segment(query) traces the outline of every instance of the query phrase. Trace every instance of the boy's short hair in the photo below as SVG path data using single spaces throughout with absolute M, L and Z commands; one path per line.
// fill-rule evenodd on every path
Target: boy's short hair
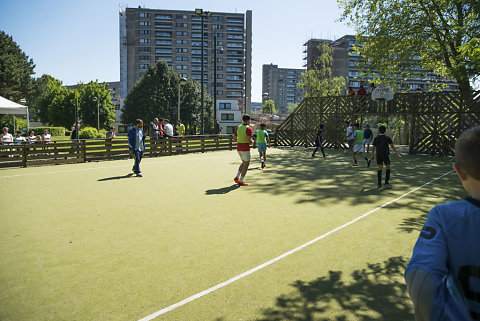
M 476 126 L 467 130 L 462 133 L 456 143 L 455 148 L 455 161 L 464 171 L 467 175 L 477 180 L 480 180 L 480 136 L 480 126 Z
M 360 127 L 359 123 L 356 123 L 352 125 L 356 127 L 359 128 L 360 128 Z
M 144 122 L 140 119 L 136 119 L 135 124 L 136 125 Z
M 350 124 L 349 121 L 345 121 L 345 124 L 348 125 Z
M 243 115 L 242 118 L 243 122 L 245 122 L 251 119 L 251 117 L 247 114 Z
M 260 126 L 260 128 L 265 128 L 266 126 L 266 124 L 265 123 L 261 123 Z
M 383 134 L 386 132 L 386 127 L 382 125 L 382 126 L 379 127 L 379 131 L 382 135 Z
M 366 126 L 366 128 L 369 128 L 370 127 L 368 123 Z
M 319 127 L 321 129 L 325 128 L 324 127 L 324 124 L 320 124 Z
M 165 120 L 162 118 L 157 119 L 160 121 L 158 122 L 161 122 Z

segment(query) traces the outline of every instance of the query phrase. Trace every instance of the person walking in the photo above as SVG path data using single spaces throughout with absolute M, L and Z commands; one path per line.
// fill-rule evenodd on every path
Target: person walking
M 132 170 L 138 178 L 143 176 L 140 169 L 140 163 L 142 159 L 145 148 L 145 141 L 146 137 L 143 132 L 142 127 L 143 129 L 143 122 L 141 119 L 137 119 L 135 123 L 135 127 L 131 128 L 128 134 L 129 154 L 134 157 L 135 161 Z
M 234 181 L 240 186 L 247 186 L 248 184 L 244 181 L 245 175 L 246 175 L 251 157 L 250 152 L 250 144 L 254 141 L 252 140 L 253 132 L 250 126 L 251 118 L 248 114 L 244 114 L 242 118 L 242 125 L 238 126 L 235 132 L 233 140 L 237 140 L 237 151 L 240 157 L 242 162 L 238 169 L 237 175 L 235 176 Z

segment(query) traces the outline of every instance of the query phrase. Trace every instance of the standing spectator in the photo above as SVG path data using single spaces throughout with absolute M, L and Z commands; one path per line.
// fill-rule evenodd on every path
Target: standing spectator
M 350 127 L 350 124 L 347 120 L 345 123 L 346 128 L 347 126 L 346 133 L 346 138 L 349 148 L 349 149 L 353 151 L 353 142 L 354 144 L 353 129 L 351 125 Z
M 135 127 L 131 128 L 128 134 L 129 154 L 134 156 L 135 160 L 132 170 L 136 175 L 138 177 L 143 177 L 140 169 L 140 163 L 143 156 L 143 152 L 145 151 L 145 141 L 146 137 L 143 132 L 142 127 L 143 129 L 143 122 L 141 119 L 137 119 L 135 123 Z
M 106 133 L 106 139 L 109 140 L 113 140 L 111 139 L 116 138 L 116 134 L 115 129 L 114 127 L 110 127 L 108 131 Z
M 164 127 L 165 132 L 166 136 L 171 137 L 173 136 L 173 128 L 172 124 L 170 124 L 168 119 L 164 119 L 165 124 Z
M 348 96 L 353 97 L 355 96 L 355 90 L 351 87 L 349 87 L 348 92 L 347 91 Z
M 480 226 L 480 125 L 462 133 L 456 143 L 456 153 L 453 167 L 465 190 L 470 196 L 465 199 L 438 205 L 431 209 L 413 250 L 412 256 L 404 275 L 408 291 L 414 306 L 414 315 L 416 320 L 479 320 L 480 312 L 479 296 L 480 260 L 480 245 L 478 233 Z
M 367 91 L 366 90 L 363 86 L 364 85 L 361 85 L 357 92 L 358 97 L 359 96 L 362 96 L 367 95 Z
M 251 121 L 250 115 L 246 114 L 242 116 L 242 125 L 238 126 L 235 131 L 234 138 L 232 139 L 237 140 L 237 151 L 240 157 L 242 162 L 234 179 L 235 183 L 236 183 L 240 186 L 245 186 L 249 185 L 244 181 L 245 174 L 246 175 L 251 157 L 250 150 L 250 145 L 253 141 L 252 139 L 253 133 L 252 128 L 249 126 Z
M 3 132 L 1 136 L 1 142 L 4 143 L 9 143 L 13 142 L 13 137 L 9 132 L 8 134 L 8 129 L 7 127 L 3 127 Z M 9 144 L 4 144 L 7 145 Z
M 150 123 L 149 134 L 150 138 L 158 138 L 160 137 L 160 133 L 159 120 L 158 118 L 154 118 L 153 122 Z
M 372 140 L 373 136 L 373 134 L 371 130 L 369 125 L 367 124 L 365 129 L 364 130 L 363 134 L 364 138 L 364 145 L 367 144 L 367 148 L 366 151 L 368 154 L 369 150 L 369 146 Z
M 77 132 L 79 133 L 79 131 L 77 131 L 77 127 L 76 123 L 75 122 L 72 127 L 73 129 L 71 135 L 71 140 L 72 142 L 76 142 L 77 138 Z M 80 124 L 78 124 L 79 129 L 80 128 Z
M 181 123 L 181 121 L 179 118 L 177 121 L 177 127 L 178 135 L 180 136 L 184 136 L 185 134 L 185 125 Z

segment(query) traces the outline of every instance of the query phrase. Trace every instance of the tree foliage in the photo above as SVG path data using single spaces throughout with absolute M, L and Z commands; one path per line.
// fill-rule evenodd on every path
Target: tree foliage
M 437 76 L 455 78 L 462 92 L 470 92 L 470 81 L 478 77 L 480 73 L 480 54 L 479 50 L 480 28 L 480 12 L 478 0 L 388 0 L 381 1 L 375 0 L 337 0 L 343 10 L 342 19 L 347 21 L 356 28 L 357 36 L 360 45 L 356 47 L 357 52 L 364 58 L 363 70 L 368 73 L 378 72 L 378 76 L 390 83 L 401 82 L 406 78 L 415 77 L 415 71 L 421 68 L 425 70 L 432 70 Z
M 161 61 L 148 69 L 144 76 L 135 84 L 125 99 L 122 111 L 122 122 L 126 124 L 132 124 L 138 118 L 143 119 L 145 123 L 149 123 L 155 118 L 167 118 L 173 123 L 177 118 L 179 75 L 168 69 L 168 65 Z M 201 123 L 201 98 L 200 83 L 189 78 L 186 84 L 181 87 L 180 102 L 180 117 L 190 134 L 195 134 Z M 204 128 L 207 133 L 213 131 L 213 100 L 204 90 Z
M 81 120 L 83 126 L 90 126 L 96 128 L 98 120 L 97 105 L 98 104 L 99 117 L 100 123 L 100 129 L 105 129 L 115 122 L 115 107 L 111 101 L 110 91 L 106 88 L 106 84 L 91 81 L 87 84 L 79 84 L 76 89 L 79 91 L 79 117 Z
M 294 103 L 288 103 L 287 106 L 287 113 L 290 114 L 294 112 L 294 111 L 298 106 L 298 104 Z
M 271 99 L 269 99 L 265 101 L 262 107 L 262 112 L 265 114 L 273 114 L 277 113 L 277 111 L 275 107 L 274 101 Z
M 10 35 L 9 37 L 4 31 L 0 31 L 0 95 L 8 99 L 12 99 L 17 102 L 22 98 L 29 96 L 32 90 L 32 80 L 31 75 L 33 75 L 35 66 L 32 59 L 29 58 L 20 48 Z
M 302 73 L 301 78 L 301 82 L 297 84 L 297 87 L 302 89 L 305 97 L 314 97 L 331 96 L 340 94 L 345 85 L 345 79 L 341 77 L 333 77 L 332 69 L 333 59 L 333 49 L 329 43 L 325 42 L 321 42 L 318 47 L 320 53 L 315 62 L 315 68 Z

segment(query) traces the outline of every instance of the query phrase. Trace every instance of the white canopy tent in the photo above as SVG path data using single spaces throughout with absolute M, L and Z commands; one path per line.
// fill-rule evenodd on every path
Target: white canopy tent
M 1 96 L 0 97 L 0 114 L 21 114 L 26 115 L 27 119 L 27 128 L 29 128 L 29 115 L 28 106 L 26 106 L 16 103 L 5 98 Z

